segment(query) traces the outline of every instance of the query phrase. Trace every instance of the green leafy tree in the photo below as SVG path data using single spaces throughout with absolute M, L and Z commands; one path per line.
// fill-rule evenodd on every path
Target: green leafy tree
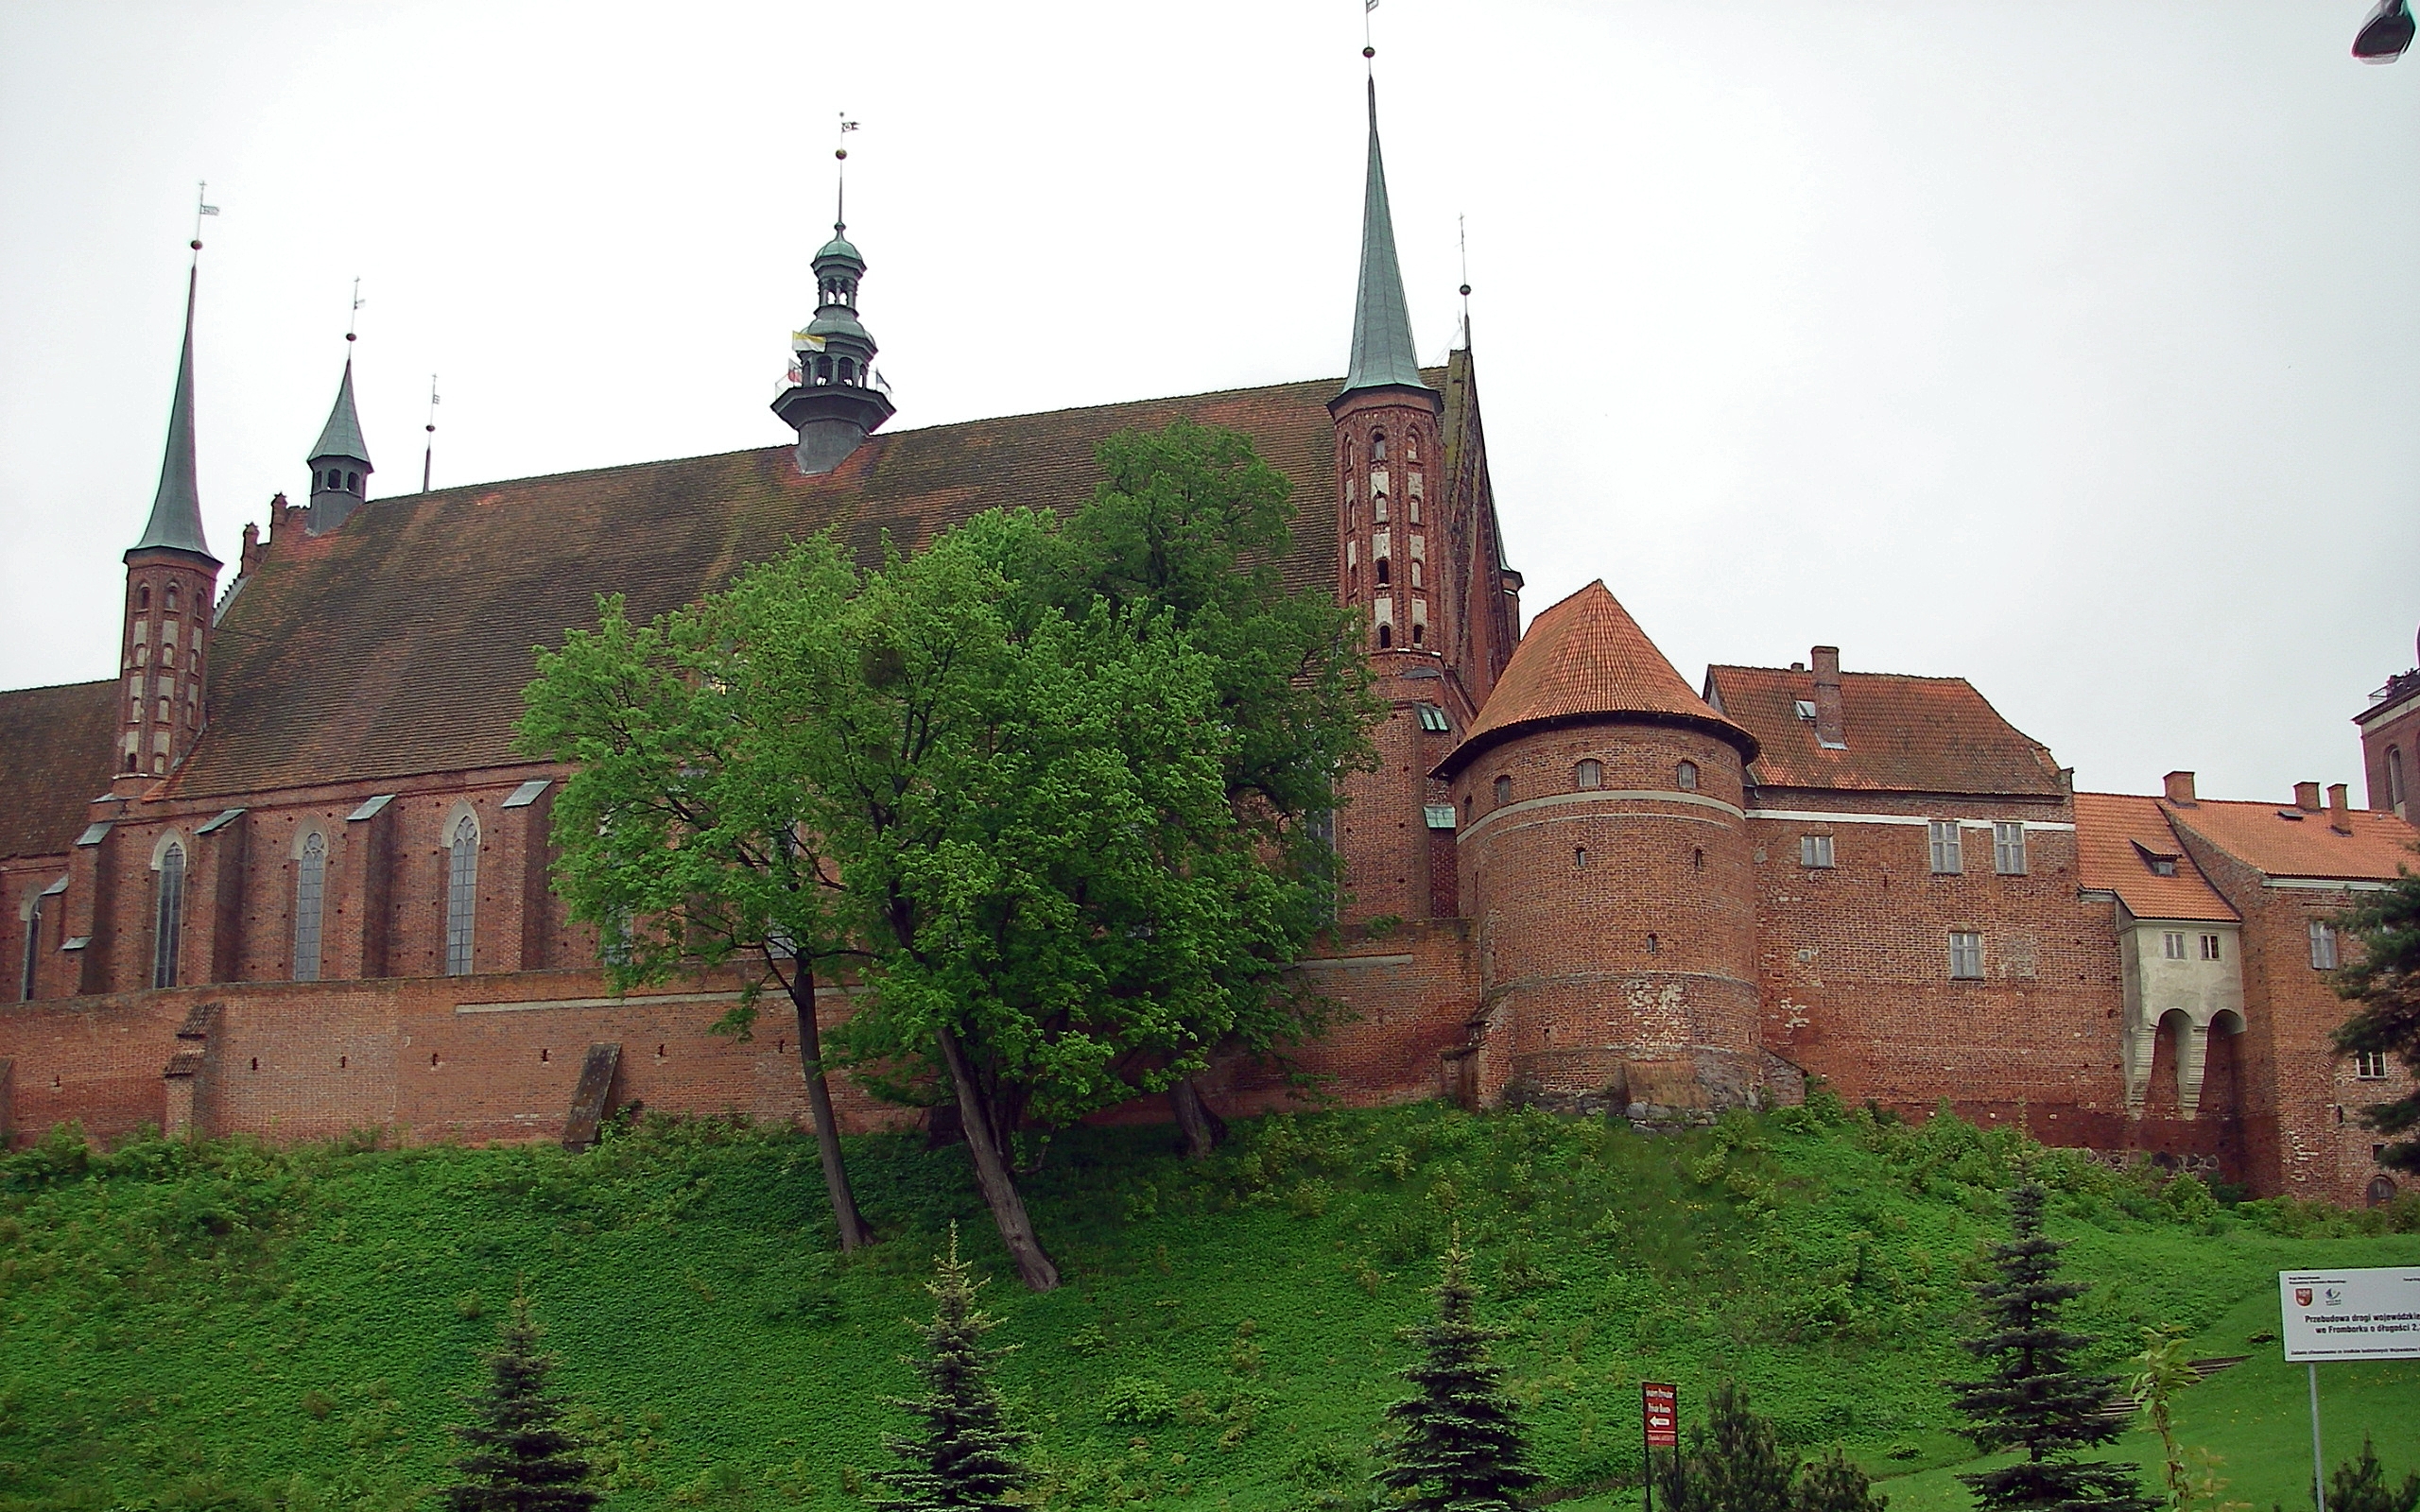
M 600 599 L 597 628 L 569 633 L 561 651 L 541 651 L 518 735 L 522 750 L 573 764 L 574 772 L 552 807 L 557 886 L 572 916 L 599 929 L 604 968 L 616 992 L 681 974 L 736 969 L 747 978 L 742 1002 L 717 1025 L 748 1038 L 769 981 L 788 997 L 825 1186 L 841 1248 L 851 1251 L 871 1241 L 845 1168 L 824 1060 L 816 992 L 833 963 L 853 957 L 844 913 L 817 837 L 797 823 L 804 803 L 788 742 L 796 700 L 757 652 L 764 629 L 719 599 L 636 627 L 618 597 Z
M 2381 1164 L 2420 1175 L 2420 875 L 2407 870 L 2394 885 L 2366 898 L 2339 917 L 2339 926 L 2356 948 L 2334 980 L 2339 994 L 2360 1005 L 2334 1036 L 2339 1054 L 2365 1053 L 2397 1057 L 2413 1076 L 2415 1090 L 2400 1099 L 2370 1105 L 2360 1114 L 2367 1127 L 2400 1139 L 2386 1145 Z
M 910 1363 L 925 1385 L 923 1395 L 890 1403 L 920 1420 L 914 1435 L 887 1436 L 886 1445 L 903 1465 L 874 1476 L 884 1491 L 871 1500 L 875 1512 L 1005 1512 L 1027 1505 L 1016 1494 L 1033 1478 L 1018 1455 L 1029 1437 L 1009 1425 L 989 1374 L 1003 1350 L 985 1347 L 983 1340 L 995 1322 L 977 1307 L 978 1287 L 969 1263 L 960 1260 L 953 1224 L 946 1257 L 937 1259 L 935 1279 L 926 1285 L 937 1305 L 932 1321 L 923 1329 L 923 1350 Z
M 516 1297 L 509 1322 L 501 1332 L 501 1348 L 487 1357 L 491 1374 L 484 1390 L 470 1400 L 475 1421 L 451 1430 L 471 1452 L 453 1463 L 464 1480 L 441 1493 L 451 1512 L 587 1512 L 603 1499 L 590 1485 L 594 1469 L 583 1454 L 584 1441 L 559 1426 L 563 1411 L 546 1387 L 553 1358 L 538 1352 L 539 1331 L 532 1320 L 526 1297 Z
M 1489 1346 L 1506 1332 L 1482 1324 L 1477 1318 L 1478 1289 L 1469 1277 L 1469 1256 L 1456 1237 L 1445 1254 L 1436 1321 L 1405 1330 L 1401 1336 L 1418 1348 L 1421 1358 L 1399 1373 L 1417 1388 L 1415 1395 L 1389 1406 L 1384 1414 L 1392 1430 L 1380 1448 L 1381 1467 L 1374 1478 L 1400 1506 L 1422 1512 L 1512 1512 L 1519 1495 L 1540 1480 L 1529 1464 L 1526 1438 L 1513 1401 L 1503 1392 L 1501 1368 L 1491 1360 Z
M 1092 500 L 1070 519 L 1024 575 L 1035 599 L 1079 618 L 1098 600 L 1147 633 L 1173 635 L 1205 657 L 1219 721 L 1233 733 L 1220 757 L 1232 829 L 1222 838 L 1253 849 L 1275 887 L 1262 933 L 1244 938 L 1215 969 L 1230 1005 L 1166 1043 L 1146 1047 L 1138 1088 L 1166 1083 L 1192 1156 L 1206 1157 L 1220 1129 L 1192 1080 L 1215 1049 L 1263 1056 L 1318 1023 L 1317 1005 L 1283 992 L 1279 978 L 1313 933 L 1334 919 L 1337 899 L 1335 854 L 1321 823 L 1338 805 L 1340 775 L 1375 765 L 1368 731 L 1382 714 L 1357 639 L 1357 622 L 1322 585 L 1289 592 L 1279 569 L 1291 551 L 1291 484 L 1254 454 L 1247 435 L 1180 420 L 1158 431 L 1119 433 L 1103 441 L 1096 454 L 1104 476 Z M 1146 975 L 1113 990 L 1152 990 L 1150 972 L 1184 969 L 1178 958 L 1155 952 L 1133 962 Z
M 2408 1472 L 2399 1486 L 2390 1486 L 2371 1437 L 2365 1434 L 2361 1454 L 2340 1464 L 2330 1475 L 2326 1503 L 2329 1512 L 2413 1512 L 2420 1507 L 2420 1471 Z
M 2075 1458 L 2079 1450 L 2113 1442 L 2122 1434 L 2122 1421 L 2107 1413 L 2117 1395 L 2117 1376 L 2081 1369 L 2073 1360 L 2094 1341 L 2058 1327 L 2061 1308 L 2087 1288 L 2056 1280 L 2062 1244 L 2043 1234 L 2046 1188 L 2030 1181 L 2010 1194 L 2013 1238 L 1991 1251 L 1993 1277 L 1975 1285 L 1988 1330 L 1964 1347 L 1985 1362 L 1990 1373 L 1983 1380 L 1951 1383 L 1956 1403 L 1971 1424 L 1961 1432 L 1983 1453 L 2022 1449 L 2025 1457 L 2006 1467 L 1962 1476 L 1986 1512 L 2054 1509 L 2064 1512 L 2149 1512 L 2158 1503 L 2145 1495 L 2133 1468 Z

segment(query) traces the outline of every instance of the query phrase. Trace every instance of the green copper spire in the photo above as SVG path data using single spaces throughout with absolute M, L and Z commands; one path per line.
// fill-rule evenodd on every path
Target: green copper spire
M 1420 375 L 1395 249 L 1377 127 L 1374 78 L 1369 84 L 1369 137 L 1362 251 L 1349 369 L 1343 392 L 1384 387 L 1426 387 Z
M 368 464 L 369 460 L 355 408 L 352 364 L 349 356 L 344 368 L 338 394 L 320 438 L 306 460 L 316 463 L 321 458 L 348 458 Z
M 162 474 L 147 527 L 132 550 L 169 549 L 190 553 L 218 564 L 209 552 L 203 533 L 197 481 L 193 362 L 193 324 L 199 268 L 189 274 L 188 301 L 183 337 Z

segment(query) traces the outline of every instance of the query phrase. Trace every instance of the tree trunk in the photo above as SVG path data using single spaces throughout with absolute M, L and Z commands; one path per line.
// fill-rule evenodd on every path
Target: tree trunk
M 937 1030 L 937 1039 L 956 1091 L 963 1130 L 975 1165 L 979 1188 L 1022 1280 L 1033 1292 L 1048 1292 L 1060 1285 L 1059 1272 L 1037 1240 L 1019 1192 L 1009 1170 L 985 1101 L 957 1034 L 944 1026 Z
M 1177 1123 L 1183 1135 L 1187 1160 L 1198 1160 L 1207 1159 L 1225 1136 L 1225 1122 L 1207 1107 L 1192 1076 L 1179 1077 L 1168 1089 L 1168 1094 Z
M 821 1165 L 842 1252 L 854 1251 L 871 1243 L 873 1239 L 855 1201 L 842 1159 L 834 1109 L 821 1054 L 819 1022 L 815 1000 L 815 973 L 804 959 L 798 960 L 787 985 L 794 1007 L 799 1034 L 799 1050 Z

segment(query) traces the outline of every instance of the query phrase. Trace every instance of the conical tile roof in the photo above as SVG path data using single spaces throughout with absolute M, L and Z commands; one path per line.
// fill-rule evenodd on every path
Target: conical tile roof
M 1695 726 L 1730 741 L 1751 761 L 1757 750 L 1754 737 L 1712 708 L 1694 692 L 1599 579 L 1540 613 L 1532 623 L 1475 723 L 1437 773 L 1448 776 L 1488 748 L 1523 728 L 1623 716 Z

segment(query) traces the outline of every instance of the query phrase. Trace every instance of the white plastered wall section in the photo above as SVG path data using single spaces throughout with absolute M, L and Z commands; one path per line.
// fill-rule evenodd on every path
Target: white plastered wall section
M 2136 919 L 2120 908 L 2119 936 L 2124 984 L 2121 1050 L 2128 1110 L 2139 1113 L 2147 1102 L 2161 1027 L 2174 1013 L 2184 1017 L 2174 1056 L 2179 1111 L 2187 1120 L 2198 1116 L 2210 1033 L 2240 1033 L 2244 1023 L 2239 926 L 2233 922 Z M 2203 936 L 2218 938 L 2218 959 L 2204 959 Z M 2182 959 L 2169 954 L 2169 936 L 2182 938 Z

